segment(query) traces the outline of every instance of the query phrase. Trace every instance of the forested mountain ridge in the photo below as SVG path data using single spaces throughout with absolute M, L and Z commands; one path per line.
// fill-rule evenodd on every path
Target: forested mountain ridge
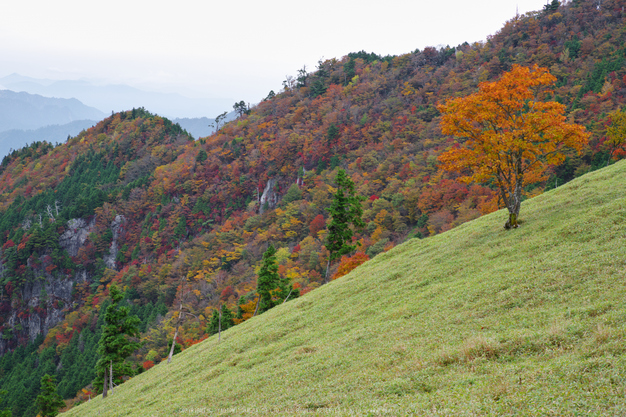
M 419 51 L 391 58 L 363 52 L 320 62 L 316 72 L 286 79 L 283 88 L 208 138 L 192 141 L 179 126 L 141 109 L 115 114 L 60 146 L 37 143 L 9 155 L 0 166 L 0 225 L 3 264 L 0 324 L 2 352 L 34 341 L 41 330 L 48 334 L 39 349 L 43 359 L 30 362 L 32 379 L 47 369 L 58 374 L 65 397 L 70 397 L 89 382 L 88 370 L 64 368 L 63 363 L 85 363 L 98 331 L 100 315 L 111 282 L 125 288 L 127 302 L 142 319 L 144 345 L 134 356 L 137 366 L 147 368 L 165 357 L 176 315 L 165 311 L 176 309 L 181 300 L 199 318 L 184 322 L 179 342 L 186 347 L 206 337 L 211 316 L 221 302 L 238 313 L 237 323 L 254 314 L 256 278 L 261 256 L 270 243 L 276 245 L 280 276 L 289 279 L 304 294 L 321 285 L 328 252 L 323 246 L 336 167 L 345 168 L 362 196 L 366 229 L 356 237 L 369 258 L 411 237 L 427 237 L 497 209 L 495 194 L 488 186 L 466 186 L 439 172 L 435 157 L 454 141 L 440 134 L 437 102 L 473 92 L 481 81 L 494 79 L 513 64 L 547 66 L 558 79 L 554 98 L 567 106 L 573 121 L 584 124 L 594 136 L 582 157 L 573 156 L 553 173 L 547 184 L 548 189 L 607 163 L 604 133 L 608 114 L 626 101 L 626 71 L 623 64 L 626 33 L 621 1 L 581 1 L 514 18 L 487 42 Z M 18 381 L 32 346 L 3 357 L 3 389 L 16 390 L 4 381 Z M 8 400 L 16 415 L 27 414 L 27 401 L 38 389 L 25 379 L 18 397 Z M 526 190 L 532 196 L 543 189 Z M 346 258 L 338 268 L 351 264 Z M 66 288 L 58 295 L 52 288 Z

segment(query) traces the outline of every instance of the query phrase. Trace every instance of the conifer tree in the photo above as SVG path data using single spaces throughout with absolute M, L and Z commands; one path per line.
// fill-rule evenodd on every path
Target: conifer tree
M 6 408 L 7 409 L 0 410 L 0 417 L 12 417 L 12 413 L 10 409 Z M 5 390 L 0 390 L 0 404 L 2 403 L 7 395 L 7 391 Z
M 276 295 L 276 291 L 281 292 L 279 288 L 280 278 L 278 271 L 278 267 L 275 256 L 276 250 L 273 245 L 270 245 L 263 255 L 261 268 L 259 272 L 257 283 L 257 292 L 260 298 L 259 303 L 259 313 L 267 311 L 279 303 L 271 296 Z
M 327 210 L 333 218 L 328 228 L 328 233 L 325 246 L 330 253 L 327 264 L 325 279 L 327 282 L 330 266 L 330 264 L 338 259 L 343 255 L 353 252 L 356 248 L 358 244 L 352 244 L 353 233 L 353 229 L 360 230 L 366 226 L 361 217 L 363 211 L 360 203 L 364 198 L 356 195 L 354 184 L 343 169 L 339 169 L 335 181 L 337 186 L 337 190 L 333 197 L 331 205 Z
M 207 333 L 211 335 L 219 333 L 220 327 L 222 331 L 234 326 L 234 316 L 232 311 L 224 304 L 222 304 L 221 309 L 221 324 L 218 310 L 214 310 L 209 324 L 207 327 Z
M 105 322 L 102 328 L 102 335 L 99 342 L 98 351 L 100 358 L 96 365 L 97 376 L 93 386 L 99 387 L 102 383 L 103 391 L 103 398 L 107 397 L 108 389 L 112 389 L 113 381 L 120 385 L 123 376 L 129 376 L 133 374 L 131 366 L 124 361 L 133 351 L 139 348 L 139 343 L 131 341 L 126 336 L 138 337 L 140 319 L 136 316 L 129 316 L 129 308 L 119 305 L 123 299 L 123 294 L 115 285 L 111 285 L 110 290 L 111 304 L 107 307 L 105 315 Z
M 56 377 L 46 374 L 41 379 L 41 393 L 37 397 L 36 401 L 38 409 L 39 416 L 44 417 L 54 417 L 58 415 L 61 408 L 65 407 L 65 403 L 57 392 Z

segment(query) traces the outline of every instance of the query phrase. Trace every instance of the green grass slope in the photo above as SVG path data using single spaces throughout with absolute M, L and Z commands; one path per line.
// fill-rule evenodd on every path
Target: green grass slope
M 507 232 L 502 228 L 506 215 L 502 210 L 423 241 L 415 239 L 375 258 L 345 277 L 224 332 L 220 345 L 215 336 L 175 356 L 171 364 L 162 363 L 122 385 L 107 400 L 95 399 L 68 412 L 66 416 L 365 415 L 626 415 L 626 160 L 607 168 L 594 172 L 524 203 L 521 228 Z

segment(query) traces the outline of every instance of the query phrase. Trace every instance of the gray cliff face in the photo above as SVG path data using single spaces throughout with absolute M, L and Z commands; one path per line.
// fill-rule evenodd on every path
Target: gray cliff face
M 13 310 L 7 321 L 8 327 L 13 329 L 13 335 L 20 340 L 32 342 L 40 334 L 46 335 L 48 331 L 62 321 L 65 314 L 63 310 L 66 306 L 72 306 L 72 290 L 74 283 L 83 280 L 86 276 L 79 274 L 75 277 L 54 277 L 50 274 L 44 273 L 38 279 L 24 284 L 20 290 L 22 300 L 26 303 L 19 311 L 29 311 L 29 314 L 18 314 L 18 310 Z M 0 339 L 0 357 L 8 350 L 9 341 Z
M 45 314 L 30 314 L 28 318 L 18 318 L 15 312 L 9 320 L 9 325 L 12 327 L 19 323 L 23 329 L 27 332 L 29 341 L 33 342 L 39 333 L 46 335 L 51 328 L 55 326 L 63 320 L 64 316 L 62 309 L 66 306 L 71 305 L 71 298 L 72 288 L 75 280 L 71 279 L 62 279 L 54 278 L 47 274 L 44 281 L 39 280 L 25 284 L 22 289 L 22 299 L 27 301 L 27 306 L 32 310 L 38 307 L 45 306 Z
M 104 262 L 107 268 L 114 270 L 116 269 L 116 260 L 119 249 L 117 244 L 123 223 L 125 222 L 124 216 L 120 215 L 116 215 L 114 219 L 111 224 L 112 236 L 113 234 L 112 242 L 109 250 L 109 254 L 103 257 Z
M 259 214 L 263 214 L 266 209 L 274 209 L 278 201 L 278 196 L 274 190 L 276 183 L 276 179 L 269 179 L 264 190 L 259 202 L 260 203 Z
M 87 223 L 84 219 L 72 219 L 67 222 L 68 229 L 60 236 L 59 241 L 60 246 L 67 250 L 68 254 L 71 256 L 77 256 L 79 250 L 84 244 L 90 233 L 93 229 L 95 225 L 95 217 L 91 222 Z
M 19 310 L 21 314 L 14 308 L 7 320 L 7 327 L 13 329 L 13 337 L 21 341 L 34 341 L 39 334 L 46 335 L 49 330 L 61 322 L 65 316 L 65 309 L 73 306 L 72 289 L 74 284 L 86 281 L 89 277 L 86 271 L 77 271 L 72 277 L 61 274 L 54 276 L 41 268 L 39 276 L 35 279 L 22 285 L 18 290 L 24 303 Z M 90 233 L 95 229 L 95 219 L 88 222 L 83 219 L 71 219 L 67 224 L 67 229 L 59 238 L 59 244 L 67 251 L 70 256 L 76 256 L 87 240 Z M 118 215 L 111 224 L 113 239 L 109 255 L 104 258 L 108 268 L 114 268 L 118 250 L 117 243 L 124 218 L 123 216 Z M 8 351 L 11 341 L 0 338 L 0 356 Z M 23 311 L 30 311 L 24 315 Z

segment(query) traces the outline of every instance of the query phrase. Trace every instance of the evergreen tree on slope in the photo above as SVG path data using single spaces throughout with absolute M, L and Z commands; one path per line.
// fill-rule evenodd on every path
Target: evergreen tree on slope
M 112 388 L 111 383 L 118 384 L 123 382 L 123 377 L 133 375 L 132 367 L 124 361 L 132 352 L 139 348 L 141 344 L 129 340 L 126 336 L 138 337 L 140 319 L 136 316 L 130 316 L 128 307 L 118 305 L 123 299 L 123 293 L 113 284 L 110 289 L 111 304 L 107 307 L 105 315 L 105 322 L 102 328 L 102 335 L 99 342 L 98 351 L 100 358 L 96 365 L 97 376 L 94 382 L 95 387 L 102 386 L 103 398 L 107 397 L 108 389 Z

